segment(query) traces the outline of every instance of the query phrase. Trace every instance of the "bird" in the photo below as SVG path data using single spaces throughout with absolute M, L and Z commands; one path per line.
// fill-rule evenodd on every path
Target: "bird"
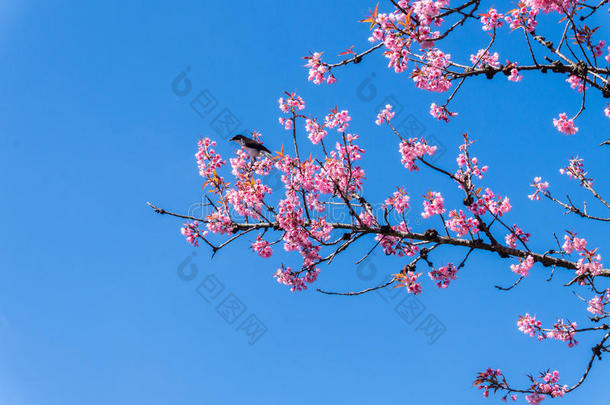
M 241 134 L 238 134 L 229 140 L 234 141 L 244 148 L 245 151 L 249 154 L 253 161 L 257 159 L 259 155 L 270 157 L 273 155 L 270 150 L 266 148 L 263 144 L 253 139 L 247 137 Z
M 609 139 L 605 141 L 600 144 L 600 146 L 605 145 L 610 145 L 610 139 Z

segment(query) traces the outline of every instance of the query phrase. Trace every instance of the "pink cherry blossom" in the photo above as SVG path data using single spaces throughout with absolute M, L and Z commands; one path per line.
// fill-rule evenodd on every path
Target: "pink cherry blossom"
M 410 171 L 415 171 L 419 170 L 418 166 L 415 163 L 416 160 L 421 158 L 426 155 L 431 156 L 436 152 L 438 146 L 429 146 L 424 138 L 416 139 L 418 138 L 412 138 L 407 140 L 403 140 L 399 145 L 399 149 L 401 156 L 401 163 Z
M 514 272 L 524 277 L 528 276 L 529 272 L 529 271 L 533 266 L 534 262 L 534 258 L 530 255 L 528 255 L 525 259 L 519 258 L 519 263 L 510 265 L 510 269 Z
M 430 105 L 430 114 L 435 118 L 442 121 L 449 122 L 449 118 L 458 115 L 457 113 L 449 111 L 446 107 L 442 106 L 438 106 L 435 102 Z
M 271 257 L 273 252 L 271 247 L 269 246 L 269 242 L 266 241 L 262 239 L 261 235 L 258 235 L 256 240 L 251 246 L 254 251 L 258 253 L 261 257 L 266 258 L 267 258 Z
M 420 215 L 424 218 L 428 218 L 434 215 L 439 215 L 444 213 L 447 211 L 444 207 L 444 200 L 440 192 L 435 192 L 429 191 L 427 195 L 423 197 L 426 199 L 423 201 L 424 211 Z
M 437 281 L 437 287 L 442 288 L 446 288 L 449 286 L 450 282 L 457 279 L 457 274 L 458 270 L 451 262 L 445 266 L 441 267 L 437 270 L 433 269 L 432 271 L 428 273 L 430 278 L 434 281 Z
M 324 130 L 324 125 L 320 125 L 315 119 L 306 119 L 305 124 L 305 128 L 308 133 L 309 138 L 313 144 L 317 144 L 324 139 L 327 134 L 327 130 Z
M 474 67 L 478 67 L 482 64 L 488 65 L 497 68 L 500 66 L 499 59 L 499 54 L 495 51 L 492 55 L 486 49 L 479 49 L 476 55 L 471 55 L 470 60 Z
M 549 192 L 545 190 L 549 187 L 549 182 L 542 182 L 542 178 L 540 177 L 535 177 L 531 186 L 535 188 L 536 190 L 533 194 L 529 195 L 528 196 L 530 200 L 540 200 L 540 194 L 545 195 Z
M 577 324 L 576 322 L 566 323 L 563 319 L 559 319 L 554 325 L 552 330 L 547 333 L 548 338 L 567 342 L 568 347 L 573 347 L 578 344 L 574 337 L 576 332 Z
M 431 49 L 427 51 L 422 59 L 424 65 L 420 68 L 415 69 L 412 75 L 415 84 L 418 88 L 436 92 L 445 92 L 451 87 L 451 83 L 447 78 L 443 70 L 445 68 L 449 65 L 452 56 L 437 49 Z
M 339 112 L 336 107 L 331 110 L 330 114 L 327 115 L 325 119 L 325 126 L 329 128 L 336 128 L 338 132 L 344 132 L 347 130 L 349 121 L 351 121 L 351 117 L 349 115 L 347 110 L 343 110 Z
M 580 93 L 582 93 L 586 88 L 586 87 L 583 80 L 577 76 L 573 75 L 572 75 L 565 81 L 569 83 L 571 88 L 576 90 Z
M 481 15 L 481 22 L 483 25 L 482 27 L 483 31 L 490 31 L 494 29 L 494 28 L 498 28 L 502 26 L 504 22 L 503 20 L 504 16 L 502 14 L 498 13 L 496 9 L 490 8 L 487 13 Z
M 385 210 L 388 207 L 393 207 L 398 213 L 402 213 L 409 209 L 410 205 L 409 202 L 410 198 L 403 190 L 399 188 L 398 191 L 394 192 L 393 196 L 386 199 L 384 205 L 382 206 Z
M 195 155 L 197 162 L 200 175 L 205 178 L 213 177 L 216 170 L 227 164 L 215 150 L 216 142 L 207 137 L 198 141 L 198 150 Z
M 578 238 L 576 233 L 570 232 L 568 230 L 568 234 L 564 235 L 564 242 L 562 246 L 563 251 L 567 254 L 570 254 L 575 251 L 577 252 L 581 252 L 585 250 L 587 245 L 587 241 L 582 238 Z
M 557 129 L 560 132 L 564 133 L 568 135 L 572 135 L 578 132 L 578 127 L 575 127 L 573 119 L 569 119 L 565 113 L 560 113 L 558 118 L 553 118 L 553 124 Z
M 304 109 L 305 107 L 305 103 L 303 99 L 299 96 L 294 93 L 285 92 L 287 98 L 281 97 L 278 100 L 280 110 L 285 113 L 295 113 Z
M 327 66 L 322 63 L 321 60 L 322 52 L 315 52 L 308 56 L 303 58 L 307 60 L 306 67 L 309 67 L 309 73 L 308 80 L 313 82 L 315 84 L 321 84 L 326 80 L 327 84 L 331 84 L 336 82 L 336 78 L 331 74 Z M 325 76 L 328 72 L 328 76 Z
M 191 243 L 195 247 L 199 246 L 198 242 L 198 238 L 202 238 L 206 236 L 208 232 L 199 230 L 199 221 L 195 221 L 192 223 L 188 222 L 184 224 L 180 231 L 186 238 L 187 242 Z
M 420 284 L 419 284 L 417 280 L 423 273 L 416 273 L 409 271 L 404 273 L 394 274 L 394 279 L 399 282 L 399 284 L 407 289 L 407 292 L 416 295 L 420 294 L 422 292 L 422 288 Z
M 479 231 L 478 227 L 479 223 L 477 219 L 470 217 L 466 217 L 461 209 L 458 213 L 455 209 L 449 212 L 449 218 L 446 222 L 448 228 L 457 233 L 457 236 L 460 237 L 470 234 L 474 234 Z
M 518 82 L 522 80 L 523 76 L 519 74 L 519 70 L 516 68 L 512 68 L 508 77 L 508 79 L 509 81 Z
M 394 117 L 395 113 L 396 112 L 392 112 L 392 106 L 388 103 L 383 110 L 377 115 L 377 118 L 375 122 L 377 125 L 381 125 L 385 122 L 390 122 L 390 120 Z
M 517 244 L 517 240 L 520 240 L 525 243 L 529 241 L 530 234 L 525 232 L 520 228 L 516 225 L 513 225 L 512 230 L 513 232 L 506 235 L 505 237 L 505 241 L 508 246 L 512 248 L 516 248 Z
M 530 316 L 527 312 L 525 316 L 520 316 L 517 322 L 518 329 L 523 333 L 532 337 L 538 336 L 538 340 L 542 340 L 546 338 L 546 335 L 542 331 L 542 325 L 541 321 L 537 320 L 535 316 Z

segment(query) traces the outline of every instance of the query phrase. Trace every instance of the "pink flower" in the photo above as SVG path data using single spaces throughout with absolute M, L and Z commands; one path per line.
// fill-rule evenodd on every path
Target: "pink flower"
M 410 198 L 403 190 L 399 188 L 398 191 L 394 192 L 393 197 L 387 198 L 383 206 L 384 209 L 388 207 L 393 207 L 398 213 L 402 213 L 409 209 L 410 205 L 409 202 Z
M 198 150 L 195 156 L 196 158 L 200 176 L 206 178 L 215 177 L 215 171 L 227 163 L 215 151 L 216 142 L 212 141 L 207 137 L 198 141 Z
M 534 262 L 534 258 L 530 255 L 528 255 L 525 260 L 521 258 L 519 258 L 519 263 L 510 265 L 510 269 L 514 272 L 522 276 L 523 277 L 527 276 L 529 274 L 529 270 L 533 267 Z
M 280 124 L 284 126 L 285 130 L 291 130 L 293 127 L 293 120 L 290 118 L 286 118 L 280 117 L 278 120 Z
M 429 49 L 422 58 L 423 66 L 420 68 L 415 69 L 411 75 L 417 88 L 423 89 L 436 92 L 446 92 L 451 86 L 451 82 L 447 78 L 444 69 L 450 64 L 451 56 L 450 54 L 446 54 L 437 49 Z
M 481 22 L 483 25 L 482 27 L 483 31 L 490 31 L 503 25 L 503 20 L 504 16 L 502 14 L 498 13 L 496 9 L 490 8 L 487 13 L 481 15 Z
M 516 68 L 512 68 L 509 77 L 508 75 L 508 79 L 509 81 L 518 82 L 522 80 L 523 76 L 519 74 L 519 70 Z
M 381 125 L 385 122 L 390 122 L 391 119 L 395 116 L 395 112 L 392 112 L 392 106 L 388 103 L 383 110 L 377 115 L 377 118 L 375 122 L 377 125 Z
M 548 338 L 567 342 L 569 348 L 574 347 L 578 342 L 574 338 L 576 331 L 577 326 L 576 322 L 569 323 L 565 323 L 564 319 L 559 319 L 554 325 L 552 330 L 547 333 Z
M 351 117 L 348 114 L 348 110 L 343 110 L 339 112 L 336 107 L 331 110 L 330 114 L 327 115 L 325 119 L 325 126 L 329 128 L 337 128 L 337 132 L 345 132 L 349 126 L 348 122 L 351 121 Z
M 605 107 L 604 112 L 605 116 L 609 118 L 610 118 L 610 104 L 609 104 Z M 610 54 L 609 55 L 610 57 Z
M 291 286 L 291 292 L 300 291 L 307 289 L 307 283 L 312 283 L 316 281 L 320 271 L 319 269 L 305 270 L 305 274 L 301 276 L 299 273 L 293 272 L 291 268 L 282 266 L 282 268 L 277 270 L 274 276 L 278 282 L 278 283 Z
M 202 238 L 207 235 L 207 231 L 199 231 L 199 223 L 197 220 L 192 223 L 188 223 L 190 222 L 185 223 L 181 230 L 181 234 L 185 236 L 187 241 L 196 247 L 199 246 L 198 242 L 198 238 Z
M 600 40 L 597 45 L 594 46 L 593 49 L 594 56 L 597 58 L 601 57 L 604 51 L 604 48 L 606 44 L 605 41 L 601 40 Z
M 435 118 L 439 120 L 442 120 L 446 122 L 449 122 L 449 117 L 457 116 L 459 114 L 454 112 L 449 111 L 446 107 L 442 106 L 437 106 L 437 104 L 436 103 L 432 103 L 430 107 L 430 114 Z
M 587 245 L 587 241 L 585 239 L 576 237 L 577 233 L 569 232 L 568 230 L 568 234 L 564 236 L 564 243 L 562 246 L 563 251 L 567 254 L 571 254 L 573 251 L 580 252 L 585 250 Z
M 586 275 L 590 275 L 591 277 L 595 277 L 603 272 L 603 266 L 601 262 L 601 255 L 595 253 L 597 249 L 590 251 L 585 249 L 584 252 L 580 253 L 582 257 L 578 260 L 576 274 L 579 276 Z
M 557 129 L 560 132 L 564 133 L 568 135 L 572 135 L 578 132 L 578 127 L 575 127 L 573 119 L 568 119 L 566 113 L 560 113 L 558 118 L 553 118 L 553 124 Z
M 593 182 L 592 178 L 587 178 L 586 175 L 588 174 L 584 169 L 583 159 L 575 158 L 569 159 L 569 165 L 565 168 L 558 169 L 562 175 L 567 175 L 571 179 L 576 179 L 580 180 L 581 184 L 588 186 L 592 186 Z
M 316 120 L 306 119 L 305 124 L 305 128 L 309 135 L 308 136 L 312 143 L 317 144 L 324 139 L 328 132 L 324 130 L 324 125 L 318 124 Z
M 232 222 L 230 218 L 227 213 L 223 210 L 219 210 L 208 216 L 207 219 L 209 221 L 207 225 L 208 229 L 213 233 L 218 234 L 229 234 L 229 235 L 233 233 L 232 226 Z
M 403 273 L 394 274 L 394 280 L 398 281 L 400 285 L 405 287 L 407 290 L 407 292 L 416 295 L 420 294 L 422 291 L 422 287 L 416 280 L 423 274 L 421 273 L 414 274 L 416 273 L 410 271 L 403 274 Z
M 416 171 L 420 169 L 415 165 L 415 160 L 420 159 L 426 155 L 432 156 L 437 151 L 437 146 L 429 146 L 423 138 L 418 139 L 416 138 L 410 138 L 412 139 L 402 141 L 399 145 L 399 149 L 401 156 L 401 163 L 410 171 Z
M 500 65 L 499 60 L 499 55 L 496 51 L 491 55 L 486 49 L 480 49 L 475 56 L 471 54 L 470 59 L 471 63 L 473 63 L 473 67 L 478 67 L 482 64 L 488 65 L 497 69 Z
M 569 83 L 571 88 L 576 90 L 580 93 L 582 93 L 586 88 L 583 79 L 579 78 L 578 76 L 572 75 L 565 81 Z
M 575 0 L 524 0 L 524 4 L 529 7 L 535 10 L 539 10 L 545 13 L 553 12 L 564 13 L 568 12 L 571 6 L 575 4 Z
M 446 222 L 447 226 L 453 231 L 456 232 L 458 237 L 461 237 L 470 234 L 474 234 L 480 231 L 478 228 L 479 223 L 477 219 L 469 217 L 468 219 L 461 209 L 458 214 L 457 210 L 452 210 L 449 214 L 449 218 Z
M 424 212 L 420 213 L 423 218 L 428 218 L 434 215 L 439 215 L 445 213 L 446 209 L 444 207 L 444 200 L 440 192 L 435 192 L 429 191 L 428 195 L 424 196 L 425 200 L 424 202 L 423 200 Z
M 294 93 L 283 92 L 286 94 L 287 98 L 280 97 L 278 100 L 280 110 L 285 113 L 295 113 L 304 109 L 305 107 L 305 103 L 303 99 L 299 96 Z
M 428 273 L 430 278 L 434 281 L 437 281 L 437 288 L 446 288 L 449 286 L 450 282 L 457 279 L 457 274 L 458 270 L 451 262 L 447 265 L 442 267 L 437 270 L 433 269 L 432 271 Z
M 604 306 L 605 302 L 603 302 L 601 297 L 599 296 L 594 296 L 593 298 L 588 301 L 588 304 L 587 311 L 597 315 L 600 315 L 604 313 Z
M 542 340 L 547 337 L 541 330 L 542 325 L 540 321 L 536 320 L 536 316 L 530 316 L 527 312 L 525 316 L 520 316 L 517 322 L 518 329 L 523 333 L 531 337 L 535 337 L 538 333 L 538 340 Z
M 549 182 L 542 182 L 542 178 L 540 177 L 535 177 L 533 183 L 530 185 L 536 189 L 536 190 L 533 194 L 529 195 L 528 196 L 530 200 L 540 200 L 540 195 L 538 194 L 546 195 L 547 191 L 546 190 L 549 186 Z
M 513 225 L 512 230 L 514 231 L 505 236 L 505 241 L 508 246 L 512 248 L 516 248 L 517 241 L 518 239 L 524 242 L 529 242 L 530 233 L 524 233 L 524 231 L 516 225 Z
M 332 84 L 336 82 L 336 78 L 330 73 L 330 69 L 324 64 L 323 64 L 321 60 L 322 52 L 315 52 L 309 56 L 303 58 L 307 60 L 306 67 L 309 67 L 309 73 L 308 80 L 313 82 L 315 84 L 321 84 L 326 80 L 327 84 Z M 328 73 L 328 77 L 325 78 L 326 73 Z
M 523 28 L 529 32 L 533 32 L 537 25 L 536 18 L 539 12 L 538 9 L 523 6 L 513 10 L 505 17 L 505 21 L 509 24 L 512 30 L 519 28 Z
M 272 257 L 271 256 L 273 252 L 272 249 L 269 245 L 269 242 L 266 241 L 262 239 L 261 235 L 258 235 L 256 240 L 251 246 L 254 251 L 258 253 L 261 257 L 266 258 Z

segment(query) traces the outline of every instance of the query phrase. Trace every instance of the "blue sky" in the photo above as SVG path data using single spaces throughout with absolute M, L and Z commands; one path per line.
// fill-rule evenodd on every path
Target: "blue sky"
M 573 384 L 586 364 L 592 343 L 586 337 L 571 351 L 560 342 L 536 342 L 517 331 L 516 316 L 530 311 L 549 324 L 559 316 L 582 322 L 585 308 L 562 283 L 569 276 L 559 271 L 555 282 L 545 283 L 547 269 L 535 267 L 530 278 L 508 294 L 495 290 L 494 284 L 510 285 L 515 279 L 506 262 L 490 254 L 476 253 L 448 290 L 439 290 L 427 280 L 416 304 L 420 309 L 415 319 L 402 319 L 395 308 L 410 302 L 404 292 L 392 299 L 374 294 L 357 297 L 328 297 L 312 290 L 296 295 L 274 281 L 272 274 L 281 263 L 298 265 L 299 257 L 281 252 L 265 261 L 246 249 L 251 240 L 240 241 L 211 260 L 206 248 L 192 249 L 179 233 L 180 220 L 156 215 L 144 204 L 149 200 L 167 209 L 185 212 L 202 197 L 193 155 L 199 136 L 217 137 L 212 120 L 226 107 L 240 122 L 240 129 L 257 128 L 270 148 L 277 151 L 288 139 L 278 124 L 277 99 L 284 90 L 295 90 L 306 99 L 308 113 L 322 116 L 334 105 L 351 110 L 353 131 L 361 135 L 367 179 L 364 192 L 369 200 L 381 201 L 399 185 L 406 187 L 416 207 L 408 215 L 416 221 L 424 192 L 452 188 L 443 178 L 427 172 L 410 173 L 401 168 L 395 138 L 373 124 L 377 106 L 390 96 L 404 107 L 398 118 L 417 122 L 418 131 L 437 140 L 444 151 L 437 163 L 454 170 L 456 149 L 465 130 L 478 140 L 472 152 L 491 168 L 484 184 L 511 198 L 514 209 L 508 218 L 533 234 L 532 246 L 543 251 L 553 244 L 552 234 L 571 229 L 587 235 L 590 245 L 603 247 L 608 238 L 600 226 L 567 216 L 548 204 L 527 200 L 532 176 L 543 175 L 560 195 L 574 188 L 557 170 L 574 154 L 583 157 L 600 190 L 608 189 L 608 152 L 596 146 L 607 137 L 607 118 L 602 116 L 603 101 L 595 94 L 579 122 L 580 132 L 571 138 L 559 134 L 550 123 L 559 112 L 575 113 L 580 101 L 561 77 L 526 75 L 520 84 L 479 78 L 465 87 L 452 106 L 460 115 L 449 125 L 431 120 L 428 105 L 443 98 L 416 90 L 407 75 L 389 72 L 381 55 L 373 55 L 350 69 L 337 71 L 338 83 L 330 87 L 309 84 L 301 57 L 310 51 L 325 50 L 329 58 L 353 44 L 358 50 L 366 47 L 367 27 L 356 23 L 374 4 L 367 2 L 282 2 L 230 3 L 188 0 L 178 5 L 160 1 L 52 2 L 5 0 L 0 7 L 1 102 L 4 114 L 0 124 L 0 158 L 3 223 L 0 241 L 0 399 L 6 404 L 287 404 L 336 403 L 428 404 L 489 402 L 471 384 L 475 373 L 489 366 L 503 369 L 515 384 L 527 384 L 525 374 L 549 368 L 561 370 L 564 383 Z M 378 253 L 360 269 L 353 264 L 372 243 L 369 239 L 322 271 L 316 287 L 334 290 L 359 289 L 375 285 L 405 263 Z M 609 365 L 598 363 L 585 386 L 561 402 L 580 405 L 610 395 L 606 379 Z M 488 42 L 477 26 L 449 42 L 445 49 L 461 60 Z M 226 321 L 216 309 L 226 297 L 236 297 L 244 309 L 239 319 Z M 189 104 L 204 89 L 218 104 L 208 115 L 199 116 Z M 252 346 L 241 324 L 253 314 L 267 330 Z M 432 315 L 446 330 L 433 344 L 418 325 Z M 514 34 L 501 40 L 501 59 L 523 57 Z M 187 68 L 192 90 L 183 97 L 172 91 L 172 80 Z M 442 247 L 433 258 L 435 263 L 460 262 L 464 251 Z M 224 287 L 217 297 L 206 296 L 200 286 L 206 279 Z M 220 138 L 218 150 L 228 156 L 235 147 Z M 193 271 L 193 280 L 185 280 L 184 264 Z

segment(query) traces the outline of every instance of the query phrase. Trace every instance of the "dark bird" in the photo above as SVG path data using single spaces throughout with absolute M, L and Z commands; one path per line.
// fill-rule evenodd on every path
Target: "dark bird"
M 609 139 L 605 141 L 600 144 L 600 146 L 605 145 L 610 145 L 610 139 Z
M 240 134 L 238 134 L 229 140 L 234 141 L 244 148 L 245 151 L 249 154 L 253 161 L 261 154 L 271 157 L 272 156 L 271 152 L 261 143 L 255 140 Z

